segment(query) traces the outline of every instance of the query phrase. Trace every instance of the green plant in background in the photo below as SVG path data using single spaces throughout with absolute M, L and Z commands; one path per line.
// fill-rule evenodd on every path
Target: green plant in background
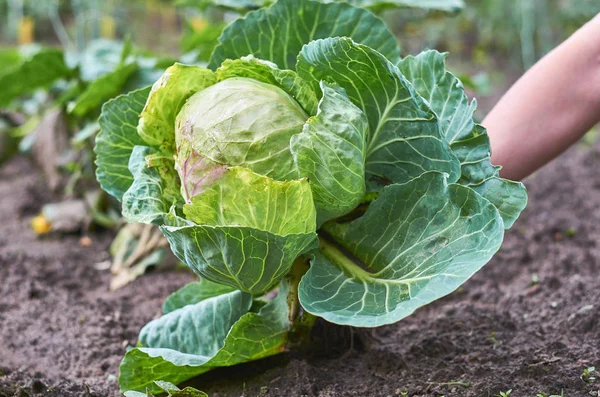
M 346 2 L 354 6 L 364 8 L 373 11 L 381 11 L 387 9 L 392 9 L 402 7 L 416 8 L 428 10 L 437 10 L 449 12 L 455 12 L 461 10 L 464 6 L 464 0 L 321 0 L 323 3 Z M 273 0 L 178 0 L 177 4 L 185 6 L 193 7 L 204 10 L 210 7 L 219 7 L 240 12 L 246 12 L 251 10 L 269 6 L 276 2 Z
M 465 44 L 465 42 L 475 46 L 476 53 L 485 52 L 505 58 L 520 66 L 520 69 L 525 70 L 576 30 L 600 11 L 600 3 L 594 0 L 582 0 L 574 2 L 567 2 L 560 0 L 509 0 L 500 2 L 493 0 L 467 0 L 467 5 L 462 13 L 452 20 L 428 21 L 423 28 L 436 32 L 425 45 L 432 45 L 436 41 L 446 41 L 448 46 Z M 520 51 L 514 51 L 516 42 Z
M 204 63 L 210 61 L 210 56 L 218 43 L 218 39 L 226 24 L 223 22 L 209 22 L 219 20 L 219 18 L 206 17 L 200 15 L 187 19 L 183 36 L 180 45 L 181 51 L 187 57 L 191 56 L 193 60 Z
M 4 87 L 0 93 L 0 108 L 7 108 L 15 98 L 26 94 L 30 94 L 37 89 L 44 88 L 48 88 L 57 80 L 63 78 L 70 78 L 74 73 L 66 64 L 62 51 L 55 49 L 40 49 L 29 47 L 21 50 L 15 49 L 8 49 L 0 50 L 0 83 Z
M 560 395 L 554 394 L 550 395 L 546 393 L 542 392 L 537 394 L 536 397 L 565 397 L 564 390 L 561 390 L 561 391 Z
M 368 11 L 345 3 L 281 0 L 269 8 L 254 11 L 226 27 L 207 67 L 173 64 L 153 86 L 121 96 L 103 106 L 96 146 L 98 179 L 104 189 L 122 202 L 122 212 L 128 221 L 158 225 L 175 254 L 202 278 L 171 295 L 164 304 L 164 315 L 141 329 L 138 346 L 127 353 L 121 364 L 120 385 L 128 397 L 145 390 L 157 391 L 155 380 L 179 383 L 214 368 L 254 360 L 288 350 L 310 329 L 315 315 L 338 324 L 371 327 L 397 322 L 420 307 L 453 291 L 484 265 L 500 247 L 505 229 L 512 225 L 527 202 L 524 185 L 502 179 L 490 161 L 489 141 L 484 129 L 473 122 L 474 103 L 469 103 L 458 78 L 445 70 L 445 55 L 430 50 L 401 60 L 395 38 L 378 18 Z
M 98 40 L 91 43 L 82 53 L 66 53 L 59 49 L 29 46 L 18 49 L 8 49 L 0 50 L 0 83 L 4 84 L 0 97 L 0 106 L 7 110 L 23 110 L 27 100 L 36 90 L 43 89 L 50 91 L 54 98 L 50 106 L 65 106 L 68 115 L 77 123 L 95 119 L 99 113 L 100 107 L 107 100 L 123 92 L 146 86 L 158 78 L 162 69 L 173 62 L 173 58 L 162 58 L 145 54 L 134 49 L 129 41 L 123 42 L 104 40 Z
M 89 46 L 82 53 L 64 52 L 58 49 L 30 46 L 14 49 L 0 50 L 0 82 L 4 88 L 0 94 L 0 120 L 8 120 L 0 130 L 0 162 L 14 155 L 17 144 L 21 152 L 30 152 L 44 173 L 49 189 L 62 192 L 63 202 L 47 204 L 31 224 L 35 233 L 44 234 L 50 232 L 67 233 L 83 230 L 86 225 L 95 224 L 107 227 L 118 225 L 120 212 L 108 204 L 95 182 L 93 143 L 99 127 L 96 119 L 103 103 L 123 92 L 146 86 L 160 77 L 164 68 L 175 61 L 171 58 L 161 58 L 134 49 L 129 41 L 122 42 L 105 40 L 91 41 Z M 131 263 L 132 258 L 121 256 L 115 260 L 113 286 L 121 286 L 164 257 L 161 246 L 164 240 L 149 239 L 145 245 L 136 243 L 137 236 L 127 244 L 137 244 L 138 249 L 130 253 L 142 251 L 148 255 L 136 256 L 138 263 Z
M 584 369 L 581 375 L 581 379 L 585 382 L 587 383 L 591 383 L 595 381 L 597 379 L 594 375 L 596 369 L 593 365 Z
M 166 66 L 173 63 L 174 59 L 151 56 L 133 49 L 129 41 L 123 42 L 100 40 L 91 42 L 85 51 L 80 53 L 64 52 L 60 49 L 48 48 L 33 45 L 15 49 L 0 50 L 0 83 L 4 86 L 0 96 L 0 107 L 8 114 L 20 115 L 24 120 L 13 128 L 3 132 L 20 140 L 20 148 L 24 153 L 33 149 L 36 156 L 35 145 L 44 145 L 50 142 L 67 142 L 53 145 L 57 149 L 51 153 L 45 150 L 38 162 L 52 162 L 42 167 L 46 173 L 56 174 L 55 167 L 74 177 L 66 185 L 66 195 L 72 195 L 79 180 L 93 180 L 92 141 L 99 129 L 96 120 L 103 103 L 123 92 L 146 86 L 158 78 Z M 53 120 L 64 121 L 60 126 L 52 126 Z M 50 179 L 56 179 L 53 175 L 46 176 Z

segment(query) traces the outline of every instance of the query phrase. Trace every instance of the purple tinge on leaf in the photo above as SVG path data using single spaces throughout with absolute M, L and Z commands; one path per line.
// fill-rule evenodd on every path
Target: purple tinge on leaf
M 212 185 L 223 176 L 227 169 L 227 166 L 214 163 L 202 156 L 194 150 L 191 150 L 190 154 L 185 160 L 176 162 L 176 168 L 182 184 L 182 193 L 187 203 L 191 202 L 192 198 L 202 193 L 207 188 Z

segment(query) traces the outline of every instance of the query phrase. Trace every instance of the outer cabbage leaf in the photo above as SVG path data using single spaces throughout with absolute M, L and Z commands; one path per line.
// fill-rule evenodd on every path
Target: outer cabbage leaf
M 432 108 L 438 116 L 443 133 L 461 164 L 461 177 L 457 183 L 471 187 L 494 204 L 502 215 L 506 228 L 510 228 L 527 204 L 527 193 L 523 184 L 499 178 L 499 168 L 492 165 L 490 159 L 491 150 L 488 136 L 484 128 L 474 123 L 473 116 L 476 106 L 476 101 L 470 104 L 459 79 L 445 69 L 445 55 L 431 49 L 422 53 L 415 57 L 410 56 L 402 60 L 399 65 L 401 71 L 412 83 L 419 94 L 429 101 Z
M 161 390 L 154 384 L 155 379 L 176 383 L 182 382 L 216 367 L 229 366 L 258 359 L 279 353 L 284 350 L 290 325 L 287 304 L 287 296 L 289 288 L 286 282 L 282 282 L 277 297 L 262 307 L 258 313 L 249 312 L 251 301 L 249 295 L 236 291 L 208 298 L 174 311 L 148 324 L 140 334 L 141 347 L 128 352 L 122 362 L 119 382 L 123 391 L 142 391 L 148 388 L 155 393 Z
M 122 213 L 129 223 L 135 222 L 149 224 L 160 222 L 168 211 L 172 203 L 167 202 L 164 197 L 165 189 L 165 185 L 157 168 L 149 167 L 146 160 L 148 156 L 154 155 L 157 153 L 155 149 L 145 146 L 135 146 L 129 158 L 129 170 L 133 176 L 134 180 L 128 190 L 123 194 L 122 201 Z
M 147 155 L 145 160 L 148 167 L 155 169 L 160 177 L 163 186 L 162 193 L 163 201 L 169 205 L 174 205 L 179 209 L 183 204 L 183 199 L 181 196 L 181 184 L 176 169 L 175 160 L 172 154 L 168 153 L 158 152 Z
M 376 51 L 366 46 L 357 44 L 348 38 L 331 38 L 312 42 L 304 47 L 298 58 L 297 68 L 299 76 L 310 82 L 317 88 L 320 80 L 337 84 L 345 89 L 349 97 L 367 116 L 370 128 L 367 138 L 366 157 L 366 175 L 369 189 L 375 190 L 386 184 L 406 182 L 428 171 L 437 171 L 449 174 L 449 182 L 455 182 L 460 177 L 460 165 L 440 130 L 437 117 L 426 102 L 417 94 L 398 68 Z
M 120 93 L 128 80 L 138 69 L 138 65 L 134 63 L 121 65 L 113 71 L 106 74 L 91 82 L 82 93 L 70 107 L 70 113 L 75 116 L 82 117 L 86 115 L 90 112 L 96 109 L 107 100 L 114 97 Z
M 187 305 L 182 308 L 166 314 L 144 326 L 139 335 L 139 342 L 140 346 L 157 347 L 163 349 L 175 350 L 179 353 L 193 355 L 200 359 L 209 358 L 215 355 L 222 346 L 223 341 L 229 332 L 234 323 L 238 321 L 240 317 L 249 311 L 252 305 L 252 295 L 239 291 L 236 291 L 206 299 L 192 305 Z
M 218 353 L 233 325 L 250 310 L 252 299 L 251 295 L 237 291 L 205 299 L 195 304 L 188 305 L 167 314 L 149 323 L 140 331 L 138 348 L 127 353 L 121 365 L 120 382 L 122 390 L 142 390 L 155 380 L 164 380 L 177 384 L 201 372 L 196 367 L 202 366 Z M 157 363 L 143 368 L 143 358 L 155 358 Z M 181 371 L 174 371 L 173 366 L 184 367 Z
M 167 238 L 175 255 L 200 276 L 215 282 L 232 286 L 251 293 L 261 293 L 269 289 L 289 271 L 294 261 L 299 255 L 316 247 L 316 233 L 293 234 L 284 236 L 248 227 L 228 226 L 189 225 L 180 227 L 166 226 L 160 228 Z
M 147 144 L 160 149 L 164 152 L 175 153 L 175 123 L 176 117 L 186 101 L 190 97 L 195 93 L 207 87 L 216 83 L 216 76 L 212 71 L 200 67 L 180 64 L 175 64 L 166 70 L 160 79 L 153 85 L 146 104 L 140 116 L 138 127 L 138 133 Z
M 343 89 L 331 87 L 322 81 L 320 88 L 323 94 L 317 115 L 309 119 L 304 128 L 304 132 L 291 138 L 291 149 L 301 176 L 309 179 L 318 213 L 318 224 L 320 225 L 326 221 L 346 214 L 358 206 L 365 193 L 365 167 L 366 141 L 369 125 L 365 114 L 351 102 Z
M 254 173 L 245 168 L 233 167 L 202 194 L 193 198 L 192 203 L 184 205 L 184 212 L 187 219 L 201 225 L 222 226 L 236 226 L 249 227 L 283 236 L 294 234 L 314 233 L 316 229 L 316 213 L 312 197 L 311 188 L 307 180 L 299 180 L 280 182 Z
M 213 283 L 205 279 L 199 280 L 201 281 L 189 283 L 168 297 L 163 305 L 163 313 L 166 314 L 189 305 L 194 304 L 206 299 L 235 291 L 233 288 L 219 284 Z
M 201 276 L 215 282 L 231 286 L 246 292 L 257 294 L 272 288 L 290 269 L 295 259 L 303 253 L 314 248 L 316 244 L 316 214 L 309 185 L 306 180 L 279 182 L 253 173 L 243 168 L 233 168 L 201 195 L 195 197 L 191 204 L 185 204 L 184 209 L 189 224 L 182 226 L 165 226 L 160 228 L 169 241 L 174 254 Z
M 234 22 L 225 29 L 219 40 L 220 44 L 215 48 L 208 68 L 215 69 L 227 59 L 236 59 L 248 55 L 273 62 L 283 69 L 293 69 L 297 56 L 303 45 L 320 38 L 344 36 L 350 37 L 355 41 L 370 46 L 394 62 L 399 61 L 399 49 L 395 38 L 380 19 L 364 9 L 354 7 L 344 3 L 325 4 L 310 0 L 280 0 L 271 7 L 251 12 L 244 18 Z
M 497 177 L 493 177 L 480 184 L 471 186 L 471 188 L 487 199 L 496 206 L 504 221 L 505 228 L 507 229 L 511 227 L 527 204 L 527 193 L 526 189 L 522 183 L 512 181 Z
M 335 323 L 356 326 L 373 327 L 395 322 L 409 315 L 416 309 L 452 292 L 483 266 L 500 247 L 503 237 L 503 223 L 495 207 L 470 188 L 457 184 L 447 185 L 445 174 L 430 172 L 404 184 L 386 186 L 361 218 L 348 223 L 330 223 L 323 226 L 335 243 L 322 239 L 321 251 L 316 253 L 310 269 L 302 279 L 299 289 L 300 302 L 307 311 Z
M 62 51 L 54 49 L 42 49 L 30 57 L 17 59 L 15 53 L 5 53 L 3 62 L 8 63 L 0 71 L 0 107 L 8 106 L 12 100 L 22 95 L 30 93 L 39 88 L 47 87 L 57 79 L 64 78 L 71 76 L 72 70 L 66 65 Z
M 107 192 L 121 201 L 123 195 L 129 188 L 133 182 L 133 176 L 129 170 L 128 165 L 133 147 L 146 144 L 137 133 L 137 126 L 140 114 L 148 96 L 150 89 L 149 87 L 120 96 L 106 103 L 103 107 L 99 122 L 102 131 L 97 135 L 95 148 L 97 169 L 96 176 L 102 188 Z

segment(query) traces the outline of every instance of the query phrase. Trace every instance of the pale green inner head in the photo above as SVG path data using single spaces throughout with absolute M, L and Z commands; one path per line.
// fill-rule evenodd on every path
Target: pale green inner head
M 224 165 L 246 167 L 259 174 L 268 176 L 276 180 L 297 179 L 297 174 L 289 148 L 291 137 L 301 131 L 309 116 L 291 96 L 278 87 L 249 78 L 230 78 L 207 88 L 190 97 L 178 115 L 176 122 L 176 140 L 179 153 L 187 157 L 191 150 L 204 159 Z

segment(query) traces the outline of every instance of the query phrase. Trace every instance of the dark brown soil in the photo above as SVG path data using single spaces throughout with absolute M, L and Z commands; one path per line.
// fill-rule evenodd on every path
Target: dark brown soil
M 580 378 L 584 368 L 594 365 L 600 369 L 600 159 L 600 147 L 588 148 L 579 145 L 527 181 L 530 193 L 530 205 L 514 228 L 508 233 L 500 254 L 457 292 L 423 309 L 396 325 L 368 331 L 356 331 L 318 324 L 312 352 L 289 354 L 206 374 L 193 383 L 212 396 L 321 396 L 493 396 L 512 388 L 511 397 L 535 397 L 538 392 L 572 397 L 599 396 L 600 381 L 585 382 Z M 189 273 L 158 271 L 147 275 L 117 293 L 108 292 L 109 272 L 96 270 L 94 264 L 108 259 L 106 249 L 112 236 L 105 234 L 94 235 L 92 247 L 80 247 L 79 236 L 35 238 L 27 225 L 45 200 L 43 182 L 26 159 L 15 158 L 0 170 L 0 369 L 0 396 L 118 396 L 115 378 L 125 345 L 134 343 L 140 327 L 159 314 L 164 297 L 193 278 Z

